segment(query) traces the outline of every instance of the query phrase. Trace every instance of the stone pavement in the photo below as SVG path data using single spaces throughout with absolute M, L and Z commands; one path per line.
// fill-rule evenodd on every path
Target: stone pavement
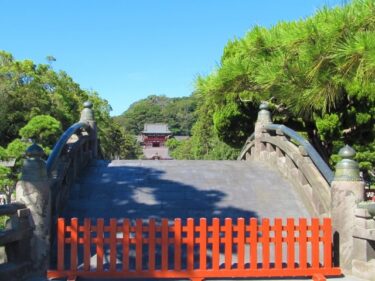
M 169 151 L 168 147 L 144 147 L 143 150 L 143 155 L 144 159 L 153 159 L 153 157 L 159 157 L 159 159 L 166 160 L 170 160 L 172 159 L 169 154 Z
M 148 160 L 115 160 L 111 162 L 98 161 L 90 165 L 74 186 L 69 203 L 64 214 L 65 217 L 92 218 L 141 218 L 145 219 L 153 217 L 157 219 L 164 218 L 172 219 L 177 217 L 181 218 L 220 217 L 245 218 L 254 217 L 263 218 L 286 217 L 309 217 L 308 213 L 296 196 L 290 184 L 277 173 L 261 163 L 242 161 L 182 161 L 172 160 L 168 161 Z

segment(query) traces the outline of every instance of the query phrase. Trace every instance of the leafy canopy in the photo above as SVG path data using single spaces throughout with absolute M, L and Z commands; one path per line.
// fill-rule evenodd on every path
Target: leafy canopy
M 355 0 L 350 4 L 332 9 L 323 8 L 314 15 L 303 20 L 288 22 L 282 21 L 269 28 L 256 26 L 243 37 L 232 40 L 225 46 L 220 63 L 216 70 L 206 77 L 198 77 L 194 94 L 198 101 L 197 120 L 192 130 L 190 153 L 195 158 L 205 158 L 224 143 L 232 147 L 240 147 L 253 130 L 253 125 L 256 120 L 259 103 L 264 100 L 269 101 L 272 109 L 275 123 L 282 123 L 305 134 L 325 160 L 333 166 L 337 160 L 337 152 L 346 143 L 353 146 L 358 151 L 357 158 L 366 176 L 374 176 L 375 157 L 374 142 L 375 129 L 374 125 L 375 105 L 375 0 Z
M 22 138 L 27 139 L 32 139 L 38 143 L 45 146 L 52 146 L 56 141 L 62 132 L 61 123 L 54 118 L 48 115 L 37 115 L 30 120 L 24 127 L 20 129 L 19 133 Z

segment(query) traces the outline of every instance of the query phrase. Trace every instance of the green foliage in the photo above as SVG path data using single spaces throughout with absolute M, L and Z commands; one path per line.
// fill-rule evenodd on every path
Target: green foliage
M 10 175 L 11 171 L 10 168 L 6 167 L 0 165 L 0 185 L 2 184 L 4 180 L 7 180 L 9 175 Z
M 42 145 L 47 153 L 51 150 L 59 135 L 78 120 L 85 101 L 89 100 L 94 104 L 93 108 L 99 130 L 98 134 L 105 157 L 118 153 L 118 148 L 113 142 L 111 138 L 118 128 L 114 125 L 110 116 L 111 108 L 107 101 L 99 97 L 96 92 L 83 90 L 68 74 L 62 71 L 58 72 L 54 71 L 50 65 L 41 64 L 37 65 L 30 60 L 18 61 L 14 59 L 12 55 L 0 50 L 0 136 L 0 146 L 5 147 L 20 135 L 24 138 L 36 138 L 38 143 Z M 51 55 L 46 59 L 50 62 L 55 60 Z M 125 141 L 124 138 L 118 141 Z M 15 154 L 20 155 L 19 151 Z
M 15 139 L 10 143 L 9 143 L 6 149 L 6 154 L 8 158 L 13 158 L 20 159 L 24 154 L 26 150 L 30 145 L 31 144 L 26 142 L 19 139 Z
M 194 159 L 192 155 L 191 154 L 191 142 L 189 139 L 185 140 L 179 141 L 173 138 L 167 140 L 166 145 L 169 149 L 170 156 L 174 159 L 181 160 L 190 160 Z
M 20 129 L 19 133 L 22 138 L 27 139 L 32 139 L 38 143 L 44 146 L 53 146 L 62 132 L 61 123 L 54 118 L 48 115 L 37 115 L 30 120 L 25 126 Z
M 17 61 L 8 53 L 0 51 L 0 100 L 2 104 L 0 112 L 0 134 L 2 137 L 0 141 L 0 145 L 5 145 L 17 137 L 21 128 L 26 125 L 29 120 L 38 115 L 48 115 L 52 116 L 61 122 L 64 129 L 78 120 L 79 116 L 79 108 L 83 102 L 87 98 L 87 94 L 64 72 L 55 72 L 47 65 L 35 65 L 31 60 Z
M 14 181 L 12 181 L 11 176 L 11 169 L 0 165 L 0 193 L 4 193 L 6 195 L 7 199 L 7 203 L 10 203 L 10 197 L 13 190 L 14 185 Z
M 280 22 L 271 28 L 255 27 L 242 38 L 231 41 L 225 46 L 220 65 L 214 72 L 205 77 L 199 77 L 196 83 L 195 96 L 199 101 L 197 112 L 197 121 L 192 130 L 191 153 L 196 158 L 204 158 L 222 144 L 219 140 L 233 147 L 237 147 L 253 131 L 251 126 L 255 121 L 260 101 L 265 100 L 270 102 L 275 122 L 282 123 L 298 131 L 305 132 L 311 142 L 326 161 L 334 165 L 337 161 L 338 150 L 346 143 L 355 147 L 358 152 L 357 158 L 365 174 L 374 175 L 375 163 L 373 157 L 374 150 L 375 82 L 375 0 L 355 0 L 348 5 L 331 9 L 323 8 L 314 15 L 304 20 L 289 22 Z
M 246 111 L 243 110 L 244 106 L 242 104 L 238 104 L 234 102 L 230 102 L 216 111 L 213 115 L 213 120 L 215 131 L 220 140 L 234 147 L 241 147 L 245 141 L 248 136 L 246 132 L 251 131 L 252 127 L 251 119 L 247 116 Z
M 110 124 L 113 128 L 107 132 L 107 136 L 109 137 L 103 140 L 108 140 L 112 143 L 102 145 L 103 148 L 107 147 L 111 147 L 111 151 L 102 151 L 105 157 L 109 159 L 138 159 L 142 154 L 141 148 L 137 142 L 136 137 L 128 133 L 121 127 L 115 123 Z
M 336 135 L 336 136 L 340 134 L 339 126 L 340 122 L 339 118 L 337 114 L 325 114 L 322 118 L 318 117 L 316 119 L 316 126 L 318 130 L 318 132 L 320 136 L 323 141 L 328 140 L 331 136 Z
M 6 225 L 6 223 L 9 218 L 8 216 L 0 216 L 0 230 L 1 230 L 5 229 Z
M 7 160 L 8 158 L 7 150 L 4 148 L 0 146 L 0 160 Z
M 125 128 L 126 131 L 137 136 L 144 128 L 144 123 L 167 123 L 172 133 L 176 135 L 190 135 L 191 128 L 195 120 L 194 112 L 196 108 L 196 102 L 193 97 L 171 98 L 163 96 L 158 96 L 152 95 L 133 104 L 121 115 L 114 118 L 117 123 Z
M 192 129 L 192 136 L 190 139 L 179 142 L 172 139 L 167 142 L 167 145 L 170 149 L 171 156 L 175 159 L 200 159 L 213 160 L 234 159 L 238 156 L 239 150 L 231 147 L 220 140 L 215 132 L 212 115 L 211 103 L 207 102 L 203 99 L 199 99 L 200 103 L 196 112 L 198 119 Z
M 199 152 L 196 151 L 193 146 L 194 144 L 194 140 L 190 139 L 179 141 L 172 138 L 167 141 L 166 144 L 169 149 L 171 155 L 173 159 L 182 160 L 192 160 L 196 159 L 215 160 L 235 160 L 239 153 L 239 149 L 234 149 L 229 146 L 218 139 L 211 139 L 208 149 L 204 155 L 198 154 Z M 196 152 L 196 154 L 193 154 L 192 151 Z
M 2 172 L 2 178 L 0 182 L 0 191 L 5 193 L 9 202 L 14 189 L 15 184 L 19 177 L 25 151 L 30 144 L 20 139 L 19 135 L 24 139 L 32 138 L 43 147 L 44 151 L 49 154 L 61 133 L 73 124 L 79 121 L 84 102 L 88 100 L 92 102 L 98 129 L 98 135 L 104 157 L 109 158 L 113 155 L 123 156 L 127 158 L 134 158 L 139 152 L 139 148 L 135 144 L 134 138 L 121 132 L 110 116 L 111 108 L 106 100 L 100 98 L 96 92 L 82 90 L 78 84 L 64 71 L 56 72 L 48 65 L 41 64 L 37 65 L 30 60 L 18 61 L 14 59 L 12 55 L 0 50 L 0 160 L 7 160 L 16 159 L 16 164 L 10 171 Z M 51 56 L 47 58 L 49 62 L 56 60 Z

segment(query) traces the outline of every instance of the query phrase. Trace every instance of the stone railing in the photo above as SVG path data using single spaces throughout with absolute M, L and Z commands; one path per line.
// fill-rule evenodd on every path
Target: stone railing
M 98 145 L 97 136 L 97 130 L 91 102 L 85 102 L 80 120 L 65 131 L 56 144 L 47 160 L 43 160 L 45 154 L 42 148 L 35 143 L 26 150 L 26 159 L 23 166 L 21 180 L 17 183 L 16 192 L 16 203 L 0 208 L 0 215 L 12 215 L 6 230 L 0 233 L 0 245 L 5 245 L 5 261 L 0 266 L 0 278 L 15 268 L 12 261 L 24 261 L 21 265 L 28 268 L 24 271 L 20 270 L 18 275 L 12 279 L 5 278 L 4 280 L 25 280 L 29 277 L 44 277 L 49 264 L 51 252 L 51 246 L 54 242 L 56 218 L 61 214 L 68 199 L 69 194 L 76 177 L 92 159 L 97 158 Z M 13 239 L 9 240 L 9 233 L 14 233 Z
M 350 146 L 346 145 L 338 152 L 342 159 L 337 163 L 334 174 L 308 141 L 294 131 L 282 125 L 273 124 L 266 104 L 261 104 L 254 132 L 248 139 L 238 158 L 240 160 L 256 160 L 268 163 L 275 167 L 291 182 L 312 216 L 330 216 L 332 220 L 334 247 L 334 262 L 343 269 L 346 274 L 352 274 L 367 280 L 375 280 L 375 202 L 364 202 L 364 184 L 359 175 L 359 164 L 354 160 L 356 153 Z
M 329 215 L 330 211 L 330 184 L 333 179 L 333 172 L 316 151 L 312 145 L 295 131 L 283 125 L 272 124 L 271 116 L 266 104 L 262 104 L 258 115 L 258 119 L 255 125 L 255 131 L 248 139 L 238 158 L 240 160 L 258 160 L 269 163 L 273 167 L 277 168 L 293 185 L 307 209 L 312 215 L 319 216 Z
M 96 126 L 91 108 L 93 104 L 86 102 L 79 122 L 74 124 L 64 132 L 56 144 L 46 162 L 46 168 L 48 177 L 51 181 L 51 185 L 52 215 L 53 221 L 60 214 L 64 207 L 69 195 L 72 186 L 78 173 L 93 159 L 97 158 L 97 145 Z
M 369 280 L 375 280 L 375 204 L 368 204 L 372 206 L 372 210 L 367 209 L 364 204 L 359 208 L 355 208 L 355 216 L 353 236 L 353 253 L 352 268 L 353 274 L 359 277 Z
M 5 229 L 0 230 L 0 258 L 1 262 L 0 267 L 0 281 L 22 280 L 23 277 L 29 275 L 32 265 L 30 254 L 30 241 L 34 227 L 31 218 L 30 211 L 24 204 L 16 203 L 9 204 L 0 206 L 0 216 L 5 216 L 9 217 Z

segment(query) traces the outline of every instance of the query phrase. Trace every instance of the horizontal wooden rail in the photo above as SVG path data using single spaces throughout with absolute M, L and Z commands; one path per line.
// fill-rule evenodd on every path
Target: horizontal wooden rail
M 197 221 L 190 218 L 185 221 L 178 219 L 171 222 L 163 218 L 159 224 L 153 219 L 146 221 L 138 219 L 133 222 L 127 219 L 120 221 L 111 218 L 107 225 L 103 219 L 97 219 L 94 223 L 89 219 L 84 219 L 83 224 L 79 224 L 79 219 L 73 218 L 68 225 L 63 218 L 58 219 L 57 268 L 47 272 L 50 279 L 68 277 L 72 279 L 79 277 L 118 278 L 186 278 L 201 280 L 205 278 L 281 277 L 336 276 L 341 274 L 341 269 L 332 266 L 332 240 L 331 221 L 328 217 L 322 220 L 315 218 L 309 220 L 302 218 L 297 221 L 291 218 L 284 220 L 276 218 L 271 225 L 269 218 L 259 221 L 255 218 L 248 219 L 238 218 L 235 222 L 228 218 L 221 222 L 217 217 L 208 222 L 204 217 Z

